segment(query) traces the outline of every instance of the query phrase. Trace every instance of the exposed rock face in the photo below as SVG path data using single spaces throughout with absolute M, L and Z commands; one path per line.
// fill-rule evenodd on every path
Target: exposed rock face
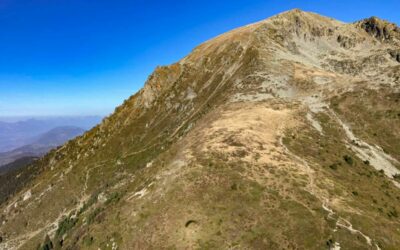
M 391 57 L 395 60 L 400 63 L 400 50 L 390 50 L 389 53 Z
M 372 18 L 369 18 L 359 22 L 359 26 L 372 36 L 381 41 L 385 41 L 388 40 L 390 41 L 394 39 L 399 39 L 400 35 L 400 29 L 395 24 L 391 23 L 388 22 L 375 17 L 370 17 Z
M 46 156 L 35 164 L 36 176 L 0 207 L 3 215 L 0 230 L 5 235 L 0 249 L 29 249 L 33 246 L 54 243 L 55 247 L 93 249 L 233 248 L 247 249 L 395 249 L 400 243 L 399 229 L 400 185 L 397 178 L 400 174 L 400 67 L 398 60 L 397 28 L 375 19 L 348 24 L 315 14 L 294 10 L 226 33 L 195 48 L 191 54 L 171 66 L 160 67 L 150 76 L 143 89 L 127 100 L 97 127 Z

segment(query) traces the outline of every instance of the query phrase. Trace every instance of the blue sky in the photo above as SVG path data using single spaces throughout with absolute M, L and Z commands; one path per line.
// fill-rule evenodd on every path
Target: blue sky
M 115 107 L 143 86 L 147 77 L 157 65 L 165 65 L 175 62 L 187 54 L 197 45 L 215 36 L 237 27 L 264 19 L 278 13 L 294 8 L 298 8 L 329 16 L 343 21 L 350 22 L 374 15 L 400 24 L 400 0 L 366 0 L 362 1 L 324 0 L 253 0 L 217 0 L 188 1 L 102 0 L 0 0 L 0 116 L 91 115 L 104 115 L 113 111 Z

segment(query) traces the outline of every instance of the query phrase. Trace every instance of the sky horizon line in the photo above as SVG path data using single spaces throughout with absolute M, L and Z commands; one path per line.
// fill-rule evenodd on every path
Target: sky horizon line
M 12 123 L 24 121 L 33 120 L 41 120 L 62 119 L 90 119 L 88 118 L 95 119 L 103 119 L 109 115 L 52 115 L 44 116 L 46 115 L 30 116 L 1 116 L 0 114 L 0 122 Z

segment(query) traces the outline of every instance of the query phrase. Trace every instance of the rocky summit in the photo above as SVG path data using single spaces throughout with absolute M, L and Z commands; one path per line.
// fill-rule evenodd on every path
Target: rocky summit
M 13 189 L 0 206 L 0 249 L 291 249 L 399 249 L 400 243 L 400 28 L 389 22 L 373 17 L 353 23 L 345 23 L 312 13 L 293 10 L 221 35 L 197 47 L 186 57 L 174 64 L 157 68 L 141 90 L 127 100 L 99 125 L 83 135 L 54 150 L 28 167 L 10 175 Z

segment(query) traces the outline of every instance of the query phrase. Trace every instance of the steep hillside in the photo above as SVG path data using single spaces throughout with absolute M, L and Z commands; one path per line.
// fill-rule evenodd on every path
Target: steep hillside
M 349 24 L 298 10 L 293 10 L 229 32 L 207 42 L 194 49 L 191 54 L 174 64 L 157 68 L 147 81 L 143 89 L 127 100 L 97 127 L 45 156 L 29 168 L 33 173 L 22 187 L 1 206 L 0 229 L 1 249 L 185 249 L 397 249 L 400 244 L 400 162 L 400 97 L 399 28 L 376 17 Z
M 23 157 L 18 159 L 11 163 L 5 165 L 0 168 L 0 204 L 4 202 L 17 191 L 27 183 L 29 183 L 30 179 L 33 178 L 36 171 L 36 167 L 35 169 L 34 166 L 29 167 L 34 161 L 39 158 L 33 157 Z

